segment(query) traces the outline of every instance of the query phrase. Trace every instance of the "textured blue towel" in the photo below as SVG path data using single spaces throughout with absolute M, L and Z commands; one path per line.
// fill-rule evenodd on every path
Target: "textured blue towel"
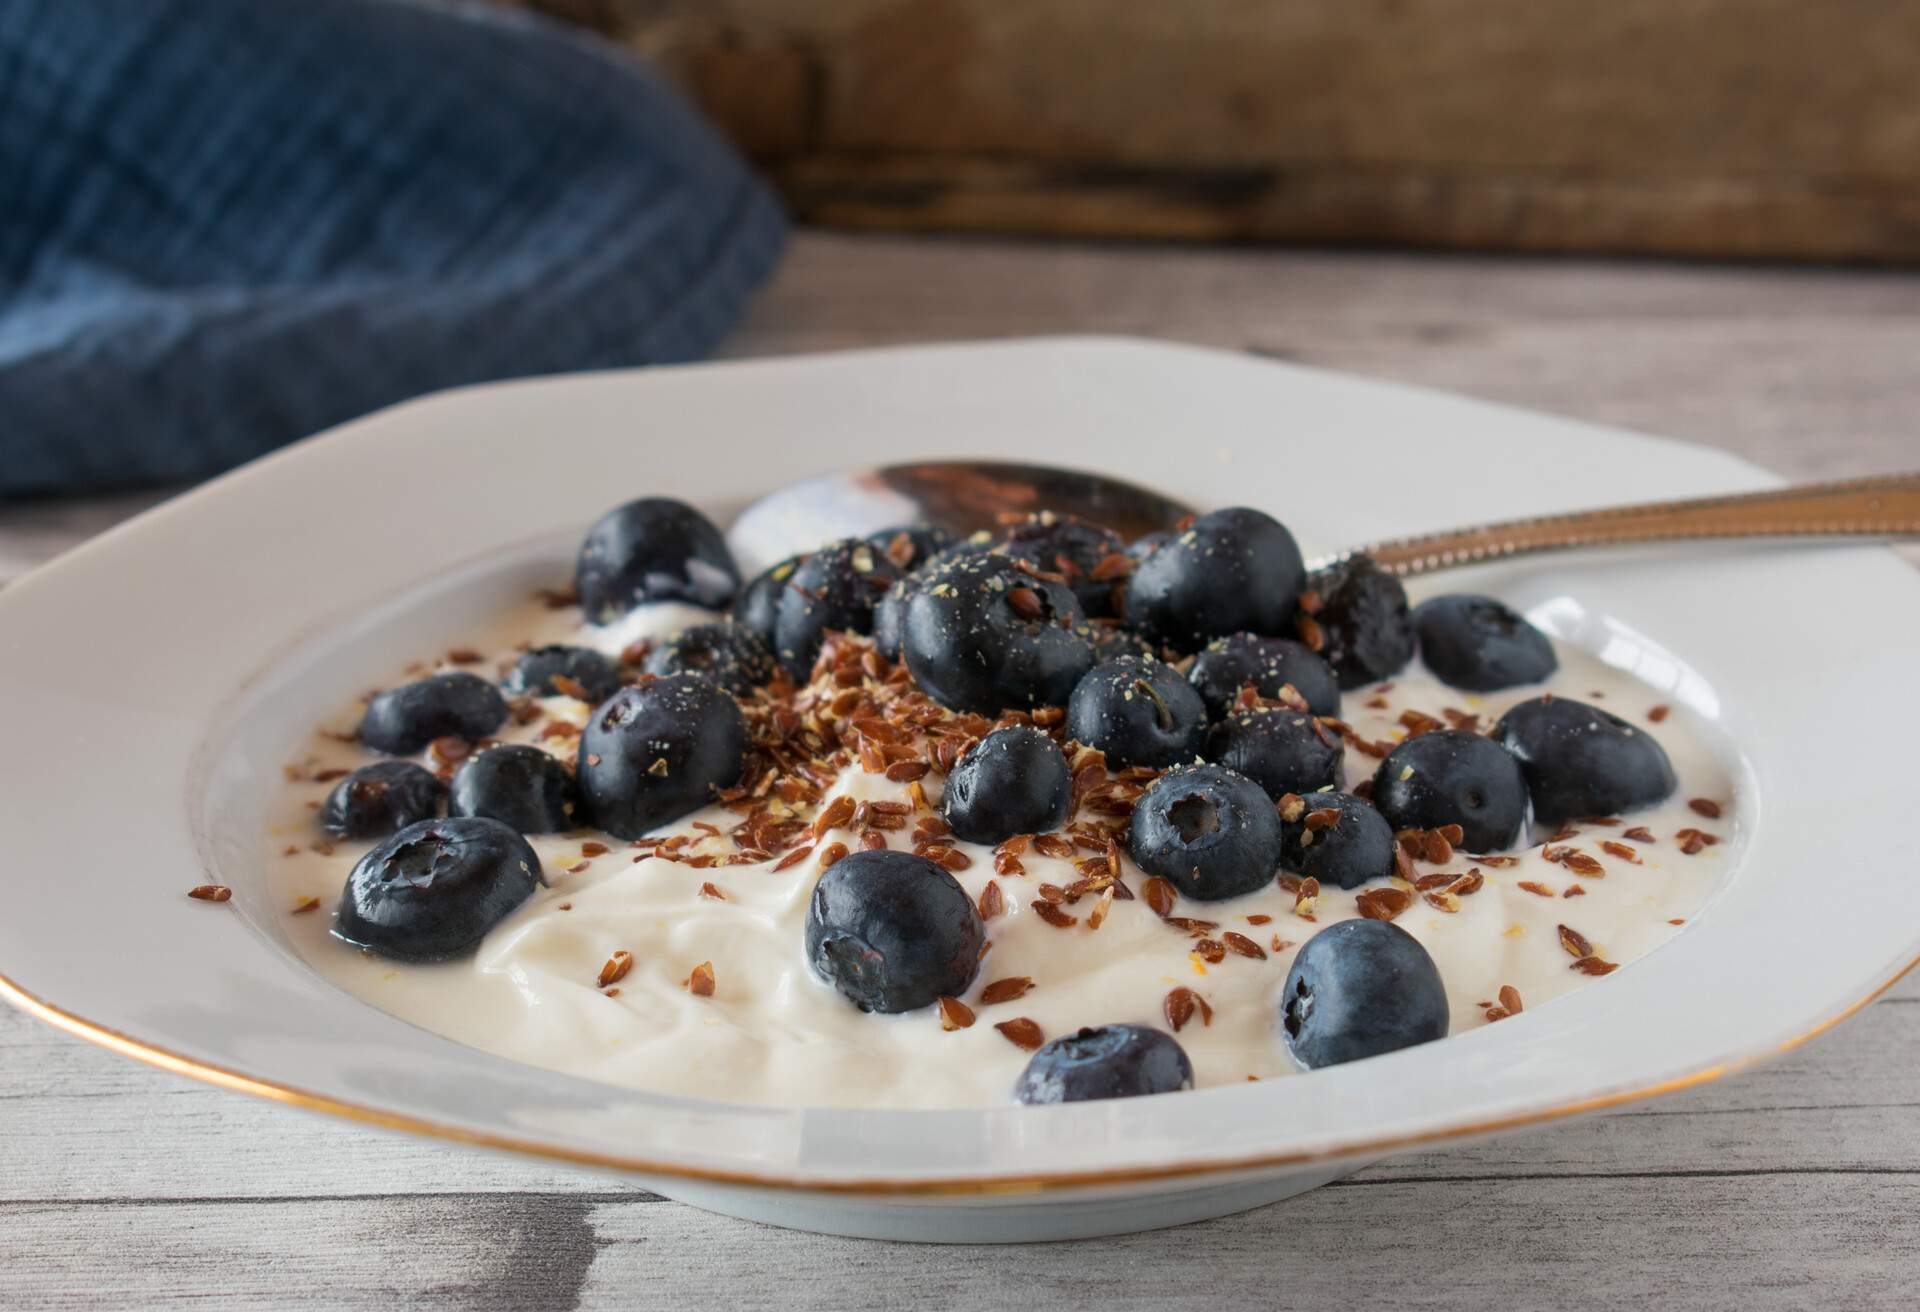
M 650 74 L 610 45 L 521 13 L 409 0 L 0 0 L 0 498 L 182 481 L 210 474 L 320 428 L 423 391 L 489 378 L 693 358 L 712 347 L 776 260 L 785 231 L 778 204 L 712 132 Z

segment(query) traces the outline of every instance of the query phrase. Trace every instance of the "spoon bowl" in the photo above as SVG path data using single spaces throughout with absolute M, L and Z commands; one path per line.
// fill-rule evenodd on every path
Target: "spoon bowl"
M 942 461 L 910 463 L 827 475 L 785 487 L 754 502 L 735 521 L 728 533 L 729 544 L 746 569 L 757 570 L 836 538 L 867 535 L 897 526 L 923 524 L 946 530 L 958 538 L 980 530 L 998 528 L 1010 519 L 1044 510 L 1105 525 L 1128 540 L 1172 526 L 1194 511 L 1184 503 L 1104 474 L 1022 463 Z

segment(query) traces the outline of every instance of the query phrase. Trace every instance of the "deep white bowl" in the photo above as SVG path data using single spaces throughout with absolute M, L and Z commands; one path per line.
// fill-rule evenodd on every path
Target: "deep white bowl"
M 860 353 L 515 382 L 435 396 L 371 416 L 219 479 L 96 540 L 0 593 L 0 720 L 11 728 L 5 794 L 11 889 L 0 927 L 0 993 L 45 1019 L 127 1055 L 229 1087 L 386 1127 L 625 1172 L 671 1197 L 743 1216 L 846 1234 L 933 1240 L 1022 1240 L 1116 1232 L 1215 1216 L 1293 1194 L 1383 1155 L 1547 1121 L 1702 1082 L 1796 1044 L 1855 1009 L 1912 964 L 1920 948 L 1903 833 L 1914 795 L 1906 745 L 1920 738 L 1911 662 L 1920 645 L 1920 576 L 1880 548 L 1685 547 L 1551 558 L 1478 570 L 1467 583 L 1497 593 L 1696 711 L 1718 735 L 1741 797 L 1726 879 L 1710 904 L 1671 944 L 1574 994 L 1466 1036 L 1310 1076 L 1173 1096 L 1053 1108 L 888 1112 L 757 1107 L 647 1095 L 520 1066 L 423 1032 L 341 993 L 296 959 L 267 900 L 258 858 L 265 805 L 299 736 L 349 693 L 554 573 L 583 526 L 614 501 L 649 492 L 688 498 L 723 518 L 760 492 L 826 469 L 938 456 L 1024 459 L 1114 471 L 1202 506 L 1249 502 L 1284 518 L 1310 554 L 1357 541 L 1530 512 L 1767 486 L 1773 478 L 1725 454 L 1406 388 L 1206 351 L 1119 340 L 1051 340 Z M 236 889 L 224 907 L 184 897 L 202 881 Z

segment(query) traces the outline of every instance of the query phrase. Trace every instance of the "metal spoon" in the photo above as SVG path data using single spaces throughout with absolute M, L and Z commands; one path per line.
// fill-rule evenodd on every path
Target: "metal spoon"
M 839 537 L 863 536 L 901 525 L 931 524 L 959 536 L 1000 525 L 1001 517 L 1048 510 L 1105 525 L 1128 540 L 1170 526 L 1194 511 L 1178 501 L 1105 475 L 1028 464 L 983 462 L 924 462 L 823 476 L 786 487 L 759 499 L 738 516 L 728 532 L 731 547 L 745 568 L 761 568 Z
M 739 516 L 729 534 L 736 552 L 749 565 L 764 566 L 836 537 L 863 535 L 901 524 L 928 523 L 961 535 L 996 526 L 1003 515 L 1049 510 L 1106 525 L 1128 539 L 1173 526 L 1194 509 L 1167 497 L 1105 475 L 1035 465 L 979 462 L 926 462 L 827 476 L 787 487 L 758 500 Z M 1717 538 L 1772 537 L 1888 537 L 1920 535 L 1920 472 L 1787 487 L 1769 491 L 1652 503 L 1533 517 L 1368 544 L 1313 561 L 1315 567 L 1361 551 L 1401 577 L 1504 557 L 1583 547 Z

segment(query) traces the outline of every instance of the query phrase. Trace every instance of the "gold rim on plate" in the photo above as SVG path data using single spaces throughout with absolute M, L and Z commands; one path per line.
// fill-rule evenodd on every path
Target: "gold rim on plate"
M 446 1124 L 315 1093 L 204 1062 L 134 1038 L 60 1008 L 0 974 L 0 996 L 40 1020 L 94 1044 L 164 1070 L 301 1109 L 391 1130 L 582 1166 L 717 1184 L 843 1195 L 969 1196 L 1025 1194 L 1312 1164 L 1402 1150 L 1558 1120 L 1704 1084 L 1804 1044 L 1860 1011 L 1920 964 L 1918 954 L 1861 997 L 1812 1028 L 1779 1044 L 1772 1052 L 1712 1066 L 1643 1087 L 1576 1100 L 1540 1110 L 1433 1131 L 1389 1137 L 1315 1152 L 1272 1153 L 1234 1161 L 1207 1161 L 1164 1166 L 1053 1173 L 1041 1176 L 918 1180 L 813 1180 L 686 1166 L 550 1144 Z

